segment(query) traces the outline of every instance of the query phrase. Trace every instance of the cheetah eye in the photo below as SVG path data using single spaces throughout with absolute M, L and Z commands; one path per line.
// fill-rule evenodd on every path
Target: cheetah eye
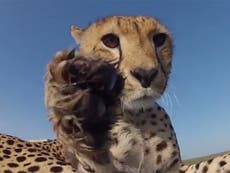
M 110 48 L 115 48 L 119 46 L 120 44 L 119 39 L 115 34 L 109 33 L 111 34 L 107 34 L 102 37 L 102 39 L 101 39 L 104 45 Z
M 167 36 L 165 33 L 159 33 L 155 35 L 154 35 L 152 39 L 154 44 L 155 44 L 156 47 L 160 47 L 161 46 L 165 43 Z

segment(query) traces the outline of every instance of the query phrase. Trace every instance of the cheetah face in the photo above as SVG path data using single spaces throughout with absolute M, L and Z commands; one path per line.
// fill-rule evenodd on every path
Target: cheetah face
M 133 108 L 138 105 L 145 106 L 149 102 L 160 97 L 165 90 L 171 68 L 172 46 L 172 39 L 167 29 L 154 18 L 139 16 L 114 16 L 102 19 L 94 23 L 85 29 L 81 29 L 75 26 L 72 26 L 71 33 L 76 42 L 80 44 L 80 51 L 85 55 L 103 58 L 112 63 L 116 64 L 125 79 L 125 86 L 123 92 L 122 99 L 124 104 Z

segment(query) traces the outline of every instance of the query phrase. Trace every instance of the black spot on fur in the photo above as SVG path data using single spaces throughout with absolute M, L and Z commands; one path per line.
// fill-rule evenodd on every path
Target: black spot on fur
M 31 152 L 36 152 L 38 150 L 34 148 L 29 148 L 28 151 Z
M 8 155 L 3 155 L 3 157 L 7 159 L 11 157 Z
M 4 170 L 4 173 L 14 173 L 12 171 L 8 170 Z
M 8 145 L 13 145 L 14 143 L 14 141 L 12 140 L 8 140 L 6 141 Z
M 162 161 L 162 156 L 160 155 L 158 155 L 156 160 L 156 164 L 160 164 Z
M 43 162 L 47 160 L 45 157 L 37 157 L 35 160 L 35 162 Z
M 198 170 L 200 166 L 200 163 L 197 163 L 195 166 L 196 170 Z
M 20 166 L 16 163 L 8 163 L 7 165 L 12 168 L 13 168 Z
M 151 149 L 147 148 L 146 147 L 145 152 L 146 155 L 149 154 L 150 150 Z
M 50 171 L 56 173 L 62 172 L 63 170 L 63 168 L 59 166 L 54 166 L 50 168 Z
M 28 171 L 32 172 L 36 172 L 40 169 L 39 166 L 32 166 L 28 168 Z
M 22 149 L 21 148 L 17 148 L 16 147 L 15 152 L 18 153 L 22 152 Z
M 209 164 L 211 164 L 213 160 L 214 159 L 210 159 L 206 162 Z
M 32 164 L 31 163 L 28 163 L 24 164 L 24 166 L 28 166 Z
M 43 151 L 43 152 L 40 153 L 43 155 L 49 156 L 48 155 L 50 154 L 48 153 Z
M 167 147 L 167 143 L 164 141 L 160 142 L 162 143 L 157 144 L 156 149 L 158 151 L 162 151 L 163 150 Z
M 17 144 L 17 147 L 21 148 L 24 147 L 22 144 Z
M 208 167 L 206 166 L 204 166 L 202 170 L 202 173 L 206 173 L 208 171 Z
M 28 143 L 26 143 L 27 148 L 28 147 L 32 147 L 32 144 Z
M 28 173 L 24 171 L 23 171 L 19 171 L 16 173 Z
M 227 164 L 225 160 L 224 162 L 223 160 L 219 162 L 219 164 L 221 167 Z
M 26 160 L 26 157 L 24 156 L 20 156 L 15 159 L 19 162 L 22 162 Z
M 11 153 L 11 151 L 7 149 L 3 150 L 3 153 L 7 155 L 10 155 Z
M 67 165 L 67 163 L 59 161 L 57 161 L 56 164 L 61 165 Z

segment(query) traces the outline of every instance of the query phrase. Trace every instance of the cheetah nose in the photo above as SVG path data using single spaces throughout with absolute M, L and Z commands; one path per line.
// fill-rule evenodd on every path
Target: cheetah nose
M 152 81 L 154 80 L 158 73 L 158 70 L 155 68 L 147 69 L 136 67 L 138 68 L 136 68 L 132 71 L 130 72 L 132 75 L 133 76 L 141 83 L 142 87 L 146 88 L 150 86 Z

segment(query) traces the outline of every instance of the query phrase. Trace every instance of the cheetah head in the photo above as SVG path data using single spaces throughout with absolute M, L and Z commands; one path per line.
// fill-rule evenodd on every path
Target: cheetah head
M 171 68 L 172 50 L 172 39 L 168 30 L 160 22 L 153 18 L 141 16 L 112 16 L 97 21 L 84 29 L 74 26 L 71 27 L 71 33 L 76 42 L 80 45 L 80 51 L 85 55 L 103 58 L 115 64 L 123 75 L 125 79 L 125 84 L 122 97 L 123 104 L 132 109 L 137 108 L 140 106 L 146 106 L 153 103 L 154 100 L 160 97 L 166 88 Z

